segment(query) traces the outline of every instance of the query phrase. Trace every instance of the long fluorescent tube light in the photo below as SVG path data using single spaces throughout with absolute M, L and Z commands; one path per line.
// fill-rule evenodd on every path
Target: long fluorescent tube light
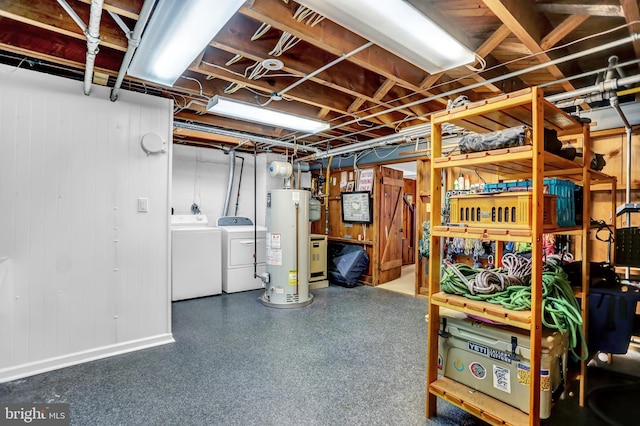
M 326 130 L 330 127 L 328 122 L 311 119 L 274 110 L 252 104 L 221 97 L 217 95 L 210 99 L 207 107 L 207 111 L 226 116 L 269 125 L 276 127 L 281 127 L 311 133 L 315 133 Z
M 297 0 L 297 2 L 319 13 L 334 22 L 354 32 L 396 55 L 432 74 L 471 63 L 475 60 L 475 54 L 421 12 L 404 0 Z
M 130 76 L 168 86 L 172 86 L 198 55 L 245 2 L 247 0 L 159 0 L 144 33 L 128 70 Z

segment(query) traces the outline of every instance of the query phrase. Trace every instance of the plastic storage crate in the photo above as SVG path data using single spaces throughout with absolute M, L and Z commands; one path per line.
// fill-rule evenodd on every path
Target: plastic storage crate
M 496 326 L 467 319 L 454 318 L 443 316 L 441 320 L 441 330 L 438 347 L 438 367 L 442 375 L 515 407 L 529 414 L 530 377 L 532 373 L 530 367 L 530 337 L 521 330 L 507 326 Z M 542 339 L 540 394 L 540 419 L 549 418 L 552 403 L 560 399 L 564 392 L 567 363 L 568 338 L 566 334 L 543 328 Z
M 576 226 L 576 194 L 577 186 L 572 182 L 555 178 L 544 178 L 545 193 L 553 194 L 557 196 L 557 203 L 556 207 L 557 211 L 557 226 L 562 227 L 567 227 Z M 509 191 L 510 188 L 525 188 L 530 191 L 532 187 L 532 180 L 522 180 L 520 181 L 511 181 L 485 184 L 485 190 L 490 192 Z
M 619 266 L 640 267 L 640 227 L 629 227 L 627 228 L 617 228 L 615 234 L 615 264 Z
M 450 223 L 466 225 L 472 227 L 507 228 L 529 229 L 532 225 L 532 192 L 511 192 L 491 194 L 472 194 L 451 196 L 449 200 L 450 206 Z M 556 195 L 544 194 L 543 219 L 543 226 L 552 227 L 557 226 L 556 211 Z

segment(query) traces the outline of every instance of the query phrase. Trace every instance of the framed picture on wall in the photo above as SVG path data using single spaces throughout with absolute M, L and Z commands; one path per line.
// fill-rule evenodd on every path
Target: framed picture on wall
M 347 184 L 346 188 L 346 192 L 353 192 L 355 184 L 356 183 L 352 180 L 353 181 L 348 181 Z

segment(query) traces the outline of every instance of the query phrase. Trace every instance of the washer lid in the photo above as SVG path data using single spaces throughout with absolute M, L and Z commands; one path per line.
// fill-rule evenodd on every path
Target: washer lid
M 175 227 L 186 226 L 208 226 L 208 220 L 206 215 L 195 215 L 191 214 L 189 215 L 171 215 L 171 226 Z

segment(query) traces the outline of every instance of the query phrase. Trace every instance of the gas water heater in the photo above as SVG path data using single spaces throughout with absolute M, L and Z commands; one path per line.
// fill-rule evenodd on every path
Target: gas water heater
M 266 263 L 266 273 L 262 277 L 265 284 L 265 291 L 259 300 L 266 306 L 277 308 L 293 308 L 305 306 L 311 303 L 313 299 L 313 295 L 309 293 L 309 251 L 310 223 L 309 210 L 311 194 L 309 190 L 285 189 L 274 189 L 267 194 L 267 207 L 266 222 L 267 226 L 266 241 L 267 250 Z

